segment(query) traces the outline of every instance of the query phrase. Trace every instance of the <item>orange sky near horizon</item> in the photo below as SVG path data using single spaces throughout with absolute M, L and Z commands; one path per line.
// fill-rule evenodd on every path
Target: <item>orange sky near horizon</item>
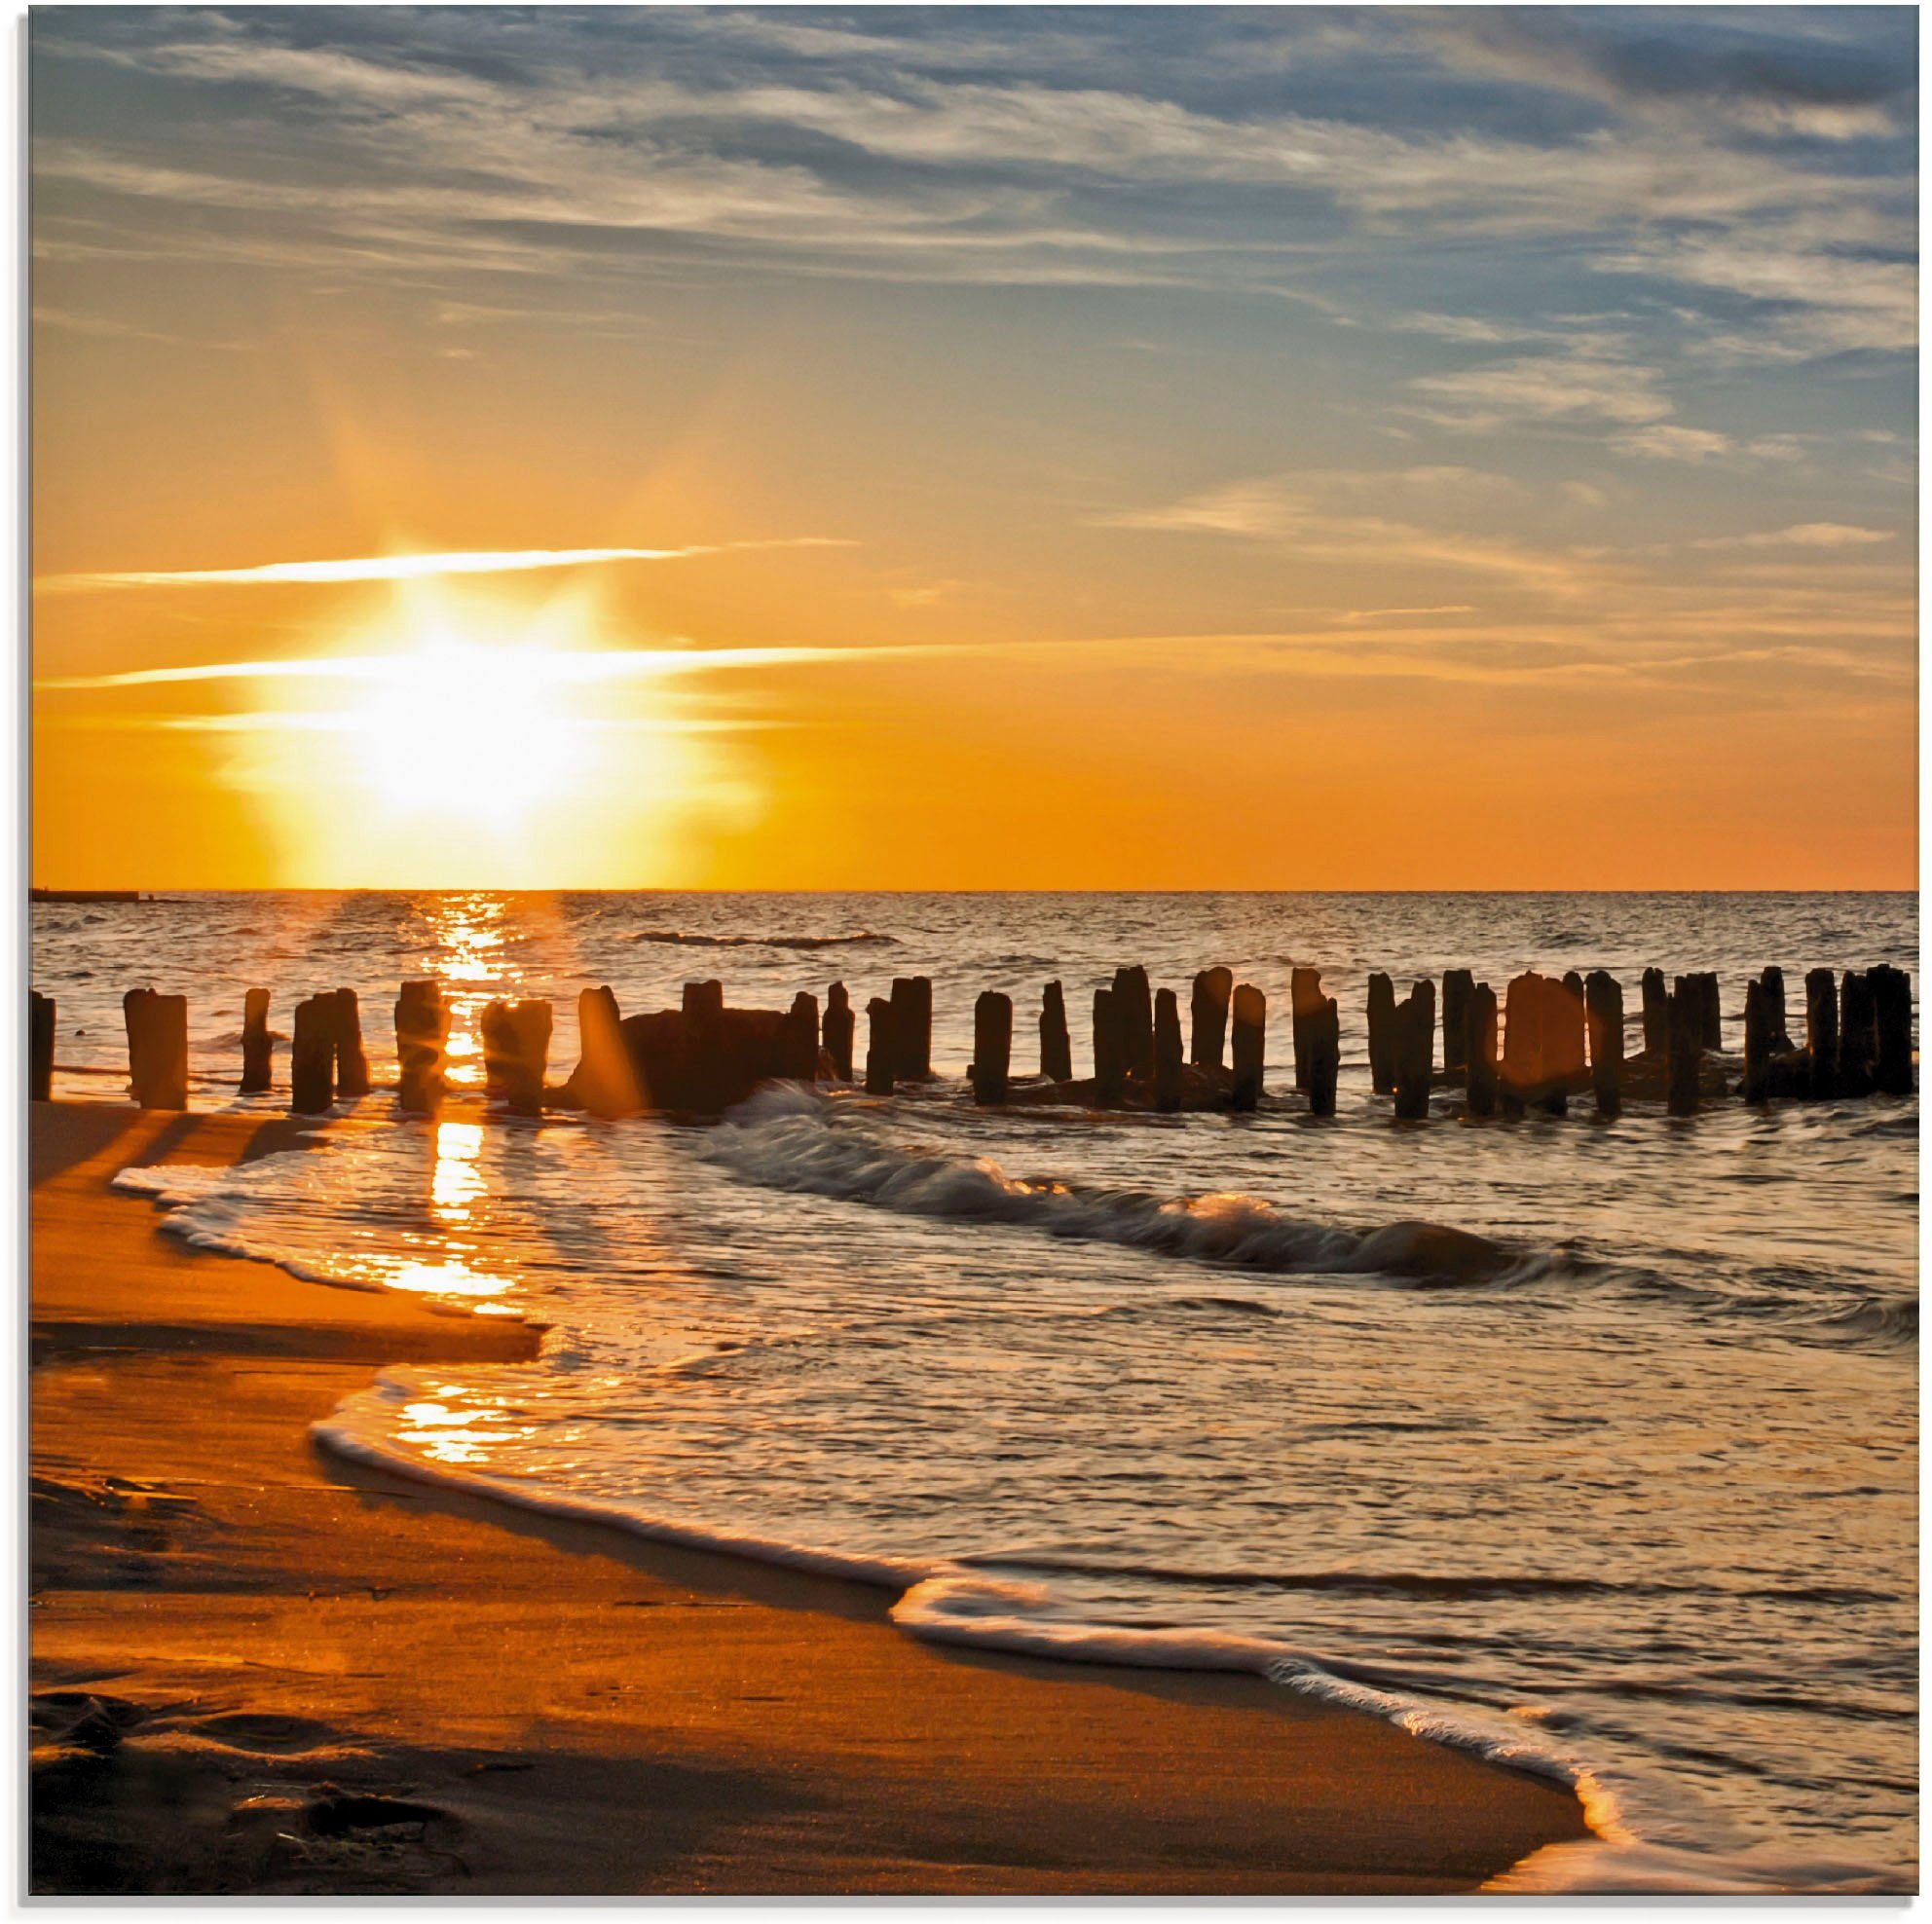
M 1915 424 L 1911 330 L 1895 279 L 1802 278 L 1813 242 L 1781 208 L 1866 197 L 1875 257 L 1889 233 L 1874 168 L 1805 174 L 1822 140 L 1881 140 L 1873 121 L 1749 149 L 1778 191 L 1692 211 L 1779 269 L 1690 264 L 1646 240 L 1660 190 L 1566 179 L 1527 144 L 1571 80 L 1480 70 L 1481 50 L 1442 53 L 1441 130 L 1480 143 L 1438 187 L 1415 185 L 1430 149 L 1250 95 L 1209 114 L 1242 64 L 1108 94 L 1112 132 L 1070 161 L 1081 129 L 1015 92 L 1001 114 L 923 68 L 930 126 L 852 90 L 705 95 L 706 129 L 673 98 L 647 159 L 614 161 L 563 54 L 513 82 L 437 44 L 431 18 L 216 21 L 58 20 L 36 29 L 31 873 L 47 888 L 1911 889 L 1917 879 Z M 1212 153 L 1275 114 L 1302 155 L 1282 177 L 1185 174 L 1174 115 L 1192 115 Z M 1716 166 L 1724 131 L 1642 102 L 1575 141 Z M 502 130 L 499 188 L 557 235 L 439 211 L 483 164 L 464 143 Z M 741 208 L 817 169 L 823 194 L 751 234 Z M 273 162 L 250 148 L 273 98 L 298 99 Z M 635 212 L 680 165 L 696 210 Z M 636 256 L 576 238 L 575 212 L 592 205 Z M 869 172 L 826 161 L 828 99 Z M 669 89 L 645 40 L 669 27 L 637 18 L 625 56 Z M 277 37 L 338 31 L 373 41 L 316 56 Z M 1065 183 L 1074 166 L 1114 170 L 1111 202 Z M 1157 108 L 1167 130 L 1130 161 L 1130 130 Z M 594 37 L 616 27 L 559 18 L 530 31 Z

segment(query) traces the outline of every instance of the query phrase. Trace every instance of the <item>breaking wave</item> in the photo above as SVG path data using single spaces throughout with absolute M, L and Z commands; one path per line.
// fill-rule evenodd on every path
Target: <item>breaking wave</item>
M 847 934 L 822 936 L 804 935 L 725 935 L 671 930 L 638 932 L 632 939 L 640 943 L 686 946 L 733 947 L 770 947 L 804 950 L 853 944 L 898 944 L 898 939 L 885 934 L 863 930 Z

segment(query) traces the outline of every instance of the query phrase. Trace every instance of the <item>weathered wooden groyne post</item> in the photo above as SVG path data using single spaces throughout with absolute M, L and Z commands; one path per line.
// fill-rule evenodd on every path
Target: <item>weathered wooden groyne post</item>
M 578 995 L 579 1061 L 570 1083 L 571 1092 L 590 1114 L 608 1120 L 633 1114 L 646 1104 L 620 1024 L 620 1011 L 613 990 L 607 985 L 583 989 Z
M 1312 1066 L 1312 1042 L 1310 1023 L 1323 1000 L 1319 970 L 1307 967 L 1293 967 L 1290 978 L 1291 1047 L 1295 1089 L 1305 1092 L 1309 1089 Z
M 1261 989 L 1250 983 L 1240 983 L 1233 989 L 1231 1002 L 1232 1031 L 1232 1085 L 1229 1107 L 1238 1113 L 1251 1112 L 1256 1108 L 1263 1090 L 1265 1063 L 1266 997 Z
M 1367 1038 L 1372 1089 L 1375 1093 L 1388 1093 L 1393 1089 L 1393 1033 L 1395 1005 L 1391 978 L 1387 974 L 1377 972 L 1368 977 L 1366 1012 Z
M 1163 987 L 1156 994 L 1154 1008 L 1154 1028 L 1153 1094 L 1155 1110 L 1167 1113 L 1179 1111 L 1182 1096 L 1183 1052 L 1177 996 L 1171 988 Z
M 1055 1084 L 1072 1080 L 1071 1045 L 1062 983 L 1056 980 L 1045 983 L 1039 1019 L 1040 1072 L 1043 1078 Z
M 56 1028 L 56 1007 L 54 998 L 29 989 L 29 1096 L 32 1101 L 51 1101 Z
M 358 1001 L 354 989 L 342 987 L 333 992 L 334 1018 L 333 1027 L 335 1086 L 338 1096 L 344 1099 L 357 1099 L 369 1095 L 373 1086 L 361 1030 Z
M 1143 966 L 1133 965 L 1118 968 L 1112 981 L 1116 1028 L 1123 1056 L 1125 1074 L 1146 1080 L 1152 1078 L 1154 1063 L 1153 1006 L 1148 975 Z
M 1560 984 L 1529 970 L 1510 980 L 1506 993 L 1502 1078 L 1502 1105 L 1505 1115 L 1520 1116 L 1531 1103 L 1546 1112 L 1559 1115 L 1567 1112 L 1567 1092 L 1554 1085 L 1552 1066 L 1561 1016 L 1554 1006 L 1563 994 Z
M 510 1050 L 504 1081 L 504 1100 L 510 1114 L 532 1118 L 540 1114 L 543 1104 L 548 1049 L 553 1029 L 553 1010 L 546 999 L 523 999 L 508 1009 L 507 1034 Z
M 1452 969 L 1443 974 L 1441 1001 L 1444 1073 L 1451 1078 L 1466 1077 L 1468 1065 L 1467 1013 L 1469 996 L 1474 986 L 1473 973 L 1467 969 Z
M 1746 982 L 1744 1010 L 1744 1070 L 1741 1093 L 1746 1104 L 1759 1105 L 1767 1101 L 1770 1091 L 1770 1071 L 1777 1014 L 1771 988 L 1762 978 Z
M 484 1071 L 484 1092 L 487 1099 L 501 1099 L 505 1088 L 507 1063 L 515 1046 L 509 1023 L 509 1005 L 501 999 L 494 999 L 485 1004 L 479 1015 L 478 1025 Z
M 1309 1054 L 1308 1095 L 1311 1115 L 1326 1117 L 1333 1116 L 1336 1108 L 1336 1090 L 1339 1068 L 1339 1005 L 1336 998 L 1323 995 L 1319 1006 L 1307 1018 L 1307 1036 Z
M 896 1075 L 897 1080 L 925 1080 L 931 1078 L 932 983 L 929 978 L 921 976 L 908 979 L 894 979 L 891 994 L 895 1047 L 897 1051 Z
M 1586 993 L 1583 976 L 1572 969 L 1545 990 L 1545 1032 L 1548 1071 L 1559 1085 L 1560 1104 L 1551 1105 L 1551 1113 L 1567 1113 L 1569 1092 L 1586 1081 Z
M 1102 1105 L 1118 1100 L 1125 1088 L 1126 1063 L 1120 1029 L 1120 1014 L 1113 989 L 1099 989 L 1095 992 L 1093 1007 L 1094 1099 Z
M 328 1111 L 334 1099 L 335 1050 L 337 1014 L 333 994 L 323 993 L 297 1001 L 292 1024 L 290 1065 L 290 1110 L 296 1114 L 316 1115 Z
M 1669 999 L 1663 971 L 1653 966 L 1643 971 L 1641 981 L 1643 1040 L 1643 1054 L 1653 1060 L 1662 1061 L 1668 1054 Z
M 394 1007 L 395 1043 L 398 1061 L 398 1105 L 404 1112 L 433 1116 L 439 1112 L 445 1092 L 445 1053 L 451 1018 L 438 982 L 432 979 L 404 980 Z
M 1695 984 L 1700 1000 L 1700 1042 L 1706 1051 L 1721 1052 L 1723 1047 L 1722 1017 L 1719 978 L 1714 972 L 1700 972 L 1689 979 Z
M 1783 969 L 1775 965 L 1765 967 L 1759 978 L 1766 1004 L 1766 1019 L 1769 1025 L 1769 1048 L 1773 1054 L 1791 1053 L 1794 1047 L 1788 1029 L 1786 988 Z
M 1609 1121 L 1620 1114 L 1621 1100 L 1620 1085 L 1624 1056 L 1623 1003 L 1621 983 L 1605 970 L 1593 970 L 1584 980 L 1584 1002 L 1590 1074 L 1598 1114 Z
M 1892 965 L 1878 965 L 1868 973 L 1874 998 L 1876 1028 L 1876 1081 L 1879 1093 L 1909 1095 L 1913 1088 L 1912 1032 L 1913 1017 L 1911 979 Z
M 1666 1111 L 1673 1116 L 1694 1115 L 1699 1107 L 1701 1064 L 1708 1000 L 1701 983 L 1693 976 L 1677 977 L 1668 1004 Z
M 124 1018 L 128 1037 L 130 1083 L 134 1101 L 143 1109 L 183 1110 L 187 1108 L 187 1003 L 184 995 L 163 995 L 144 987 L 128 991 L 124 998 Z
M 1839 1047 L 1838 995 L 1835 973 L 1826 967 L 1808 971 L 1805 977 L 1806 1008 L 1806 1050 L 1809 1059 L 1809 1094 L 1814 1099 L 1829 1099 L 1837 1093 Z
M 898 1064 L 897 1010 L 892 1000 L 874 997 L 868 1002 L 869 1030 L 864 1088 L 871 1095 L 890 1095 L 893 1092 Z
M 855 1018 L 850 1003 L 849 992 L 841 980 L 830 985 L 822 1026 L 823 1046 L 831 1057 L 834 1077 L 839 1081 L 849 1083 L 853 1078 Z
M 1192 985 L 1190 1060 L 1198 1066 L 1219 1069 L 1224 1065 L 1229 1013 L 1234 983 L 1231 970 L 1217 965 L 1195 975 Z
M 1856 1098 L 1870 1095 L 1876 1088 L 1876 1010 L 1868 974 L 1848 971 L 1841 977 L 1839 1013 L 1838 1092 L 1842 1097 Z
M 782 1032 L 779 1052 L 783 1073 L 787 1079 L 809 1083 L 817 1082 L 820 1066 L 820 1022 L 817 997 L 808 991 L 799 990 L 782 1018 Z
M 1478 982 L 1471 987 L 1465 1009 L 1467 1113 L 1484 1118 L 1495 1114 L 1498 1102 L 1498 1009 L 1496 993 L 1487 982 Z
M 1013 1010 L 1012 997 L 999 991 L 985 991 L 978 996 L 975 1007 L 975 1055 L 970 1075 L 976 1102 L 986 1107 L 1006 1101 L 1010 1078 Z
M 1433 1073 L 1434 1034 L 1434 998 L 1432 982 L 1417 981 L 1406 998 L 1395 1007 L 1392 1028 L 1393 1113 L 1398 1120 L 1421 1120 L 1427 1118 Z
M 273 1042 L 269 1026 L 270 991 L 264 987 L 251 987 L 245 991 L 242 1036 L 242 1068 L 239 1091 L 242 1094 L 267 1092 L 272 1085 Z

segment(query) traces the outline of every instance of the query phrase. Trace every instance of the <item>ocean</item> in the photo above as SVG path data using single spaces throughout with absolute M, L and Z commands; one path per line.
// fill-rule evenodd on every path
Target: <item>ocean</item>
M 685 979 L 719 977 L 732 1005 L 776 1007 L 842 979 L 858 1010 L 901 974 L 933 978 L 937 1082 L 874 1101 L 854 1091 L 774 1087 L 715 1127 L 576 1118 L 398 1121 L 380 1088 L 314 1152 L 134 1176 L 181 1238 L 346 1286 L 414 1289 L 468 1313 L 527 1315 L 550 1327 L 535 1363 L 390 1370 L 318 1427 L 322 1447 L 500 1498 L 883 1584 L 908 1635 L 1116 1663 L 1245 1671 L 1578 1786 L 1599 1841 L 1542 1851 L 1504 1880 L 1516 1889 L 1911 1889 L 1916 1884 L 1916 1097 L 1596 1118 L 1586 1097 L 1566 1116 L 1465 1124 L 1446 1090 L 1426 1124 L 1395 1125 L 1368 1086 L 1364 981 L 1469 967 L 1499 989 L 1524 967 L 1615 971 L 1635 1031 L 1640 970 L 1719 972 L 1728 1049 L 1741 1048 L 1742 983 L 1765 965 L 1917 968 L 1915 895 L 565 895 L 272 893 L 34 906 L 33 981 L 58 1000 L 57 1094 L 125 1100 L 121 992 L 137 983 L 189 996 L 194 1104 L 279 1110 L 286 1096 L 237 1097 L 242 991 L 269 985 L 279 1030 L 300 994 L 354 986 L 379 1082 L 393 1071 L 389 1008 L 402 977 L 440 976 L 456 1006 L 452 1073 L 480 1090 L 477 1012 L 501 993 L 554 999 L 553 1081 L 576 1059 L 576 991 L 609 981 L 626 1013 L 675 1005 Z M 975 1111 L 961 1084 L 980 989 L 1015 996 L 1015 1069 L 1029 1070 L 1041 983 L 1061 979 L 1084 1074 L 1092 991 L 1129 961 L 1178 990 L 1215 962 L 1268 993 L 1269 1093 L 1252 1117 Z M 1292 1091 L 1286 1007 L 1290 967 L 1317 966 L 1343 1012 L 1338 1115 L 1315 1120 Z

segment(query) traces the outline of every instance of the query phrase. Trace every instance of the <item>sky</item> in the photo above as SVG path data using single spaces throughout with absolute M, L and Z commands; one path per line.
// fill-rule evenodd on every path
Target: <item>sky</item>
M 41 9 L 30 15 L 34 880 L 53 887 L 1910 888 L 1916 878 L 1916 16 L 1909 9 Z

